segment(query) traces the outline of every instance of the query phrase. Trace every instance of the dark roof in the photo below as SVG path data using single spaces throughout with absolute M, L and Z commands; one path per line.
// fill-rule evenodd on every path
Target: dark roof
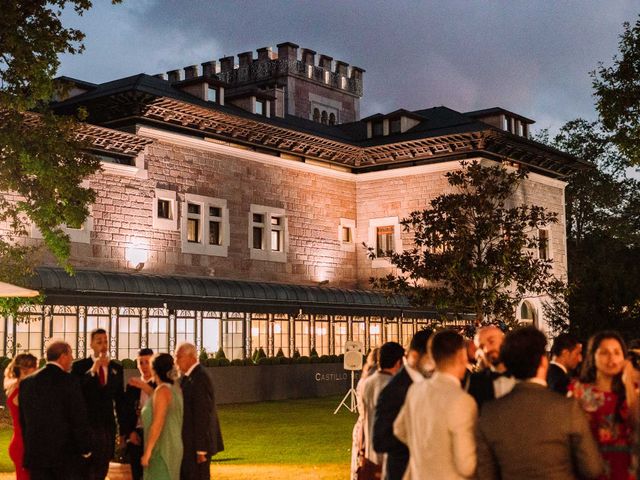
M 531 119 L 527 118 L 523 116 L 499 107 L 490 108 L 468 112 L 465 112 L 464 115 L 471 117 L 478 118 L 496 115 L 504 114 L 511 117 L 515 118 L 525 123 L 530 124 L 536 123 Z
M 436 310 L 417 310 L 411 307 L 405 297 L 387 296 L 373 291 L 314 286 L 245 281 L 215 278 L 99 271 L 78 269 L 72 277 L 62 269 L 54 267 L 39 267 L 29 286 L 44 292 L 46 304 L 76 305 L 160 307 L 166 304 L 167 308 L 221 311 L 241 311 L 261 313 L 267 312 L 297 314 L 301 308 L 303 313 L 324 314 L 390 316 L 437 318 Z
M 54 82 L 64 83 L 77 86 L 77 87 L 89 90 L 92 90 L 98 87 L 98 85 L 93 83 L 66 76 L 61 76 L 54 79 Z

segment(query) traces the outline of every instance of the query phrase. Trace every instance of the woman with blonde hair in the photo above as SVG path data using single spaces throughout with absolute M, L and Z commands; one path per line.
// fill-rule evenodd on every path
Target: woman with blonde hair
M 4 386 L 7 397 L 7 406 L 11 414 L 13 425 L 13 436 L 9 445 L 9 455 L 15 466 L 17 480 L 29 480 L 30 476 L 28 472 L 23 466 L 24 447 L 21 426 L 19 419 L 19 385 L 22 379 L 34 372 L 37 368 L 37 361 L 36 357 L 28 353 L 17 354 L 5 369 L 5 375 Z

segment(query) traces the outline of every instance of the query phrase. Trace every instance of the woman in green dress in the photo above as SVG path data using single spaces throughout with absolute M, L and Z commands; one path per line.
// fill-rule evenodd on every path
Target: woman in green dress
M 144 468 L 144 480 L 179 480 L 183 451 L 182 437 L 183 405 L 182 395 L 178 386 L 173 384 L 174 362 L 172 356 L 168 354 L 159 354 L 153 359 L 152 366 L 157 386 L 151 398 L 143 408 L 141 414 L 144 431 L 144 453 L 141 459 L 141 463 Z

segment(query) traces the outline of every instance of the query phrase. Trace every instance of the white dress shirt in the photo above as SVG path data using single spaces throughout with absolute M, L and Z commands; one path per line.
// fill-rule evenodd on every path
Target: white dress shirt
M 475 437 L 475 429 L 477 418 L 477 406 L 475 400 L 461 388 L 460 380 L 452 375 L 436 371 L 430 379 L 411 385 L 404 404 L 394 423 L 394 435 L 409 447 L 410 458 L 405 479 L 418 480 L 458 480 L 472 477 L 476 469 L 477 459 Z

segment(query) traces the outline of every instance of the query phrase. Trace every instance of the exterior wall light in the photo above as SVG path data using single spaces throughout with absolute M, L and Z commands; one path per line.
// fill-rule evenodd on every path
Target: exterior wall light
M 145 263 L 148 259 L 148 253 L 147 249 L 139 245 L 132 244 L 126 248 L 125 254 L 125 258 L 130 265 L 133 265 L 133 268 L 137 271 L 141 270 L 144 267 Z

